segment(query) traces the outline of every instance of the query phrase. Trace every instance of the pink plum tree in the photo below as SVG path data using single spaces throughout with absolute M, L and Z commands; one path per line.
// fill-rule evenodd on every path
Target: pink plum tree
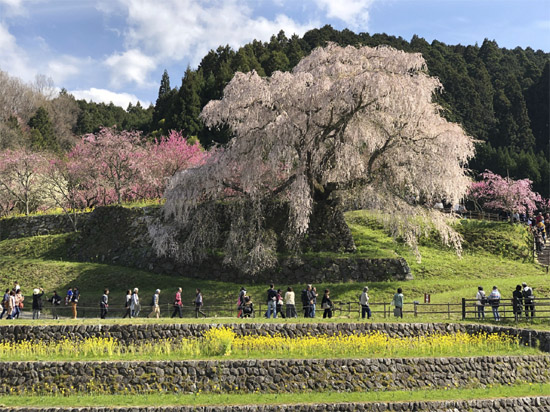
M 532 182 L 528 179 L 515 180 L 508 177 L 503 177 L 488 170 L 481 174 L 482 180 L 478 182 L 473 182 L 469 188 L 468 195 L 475 203 L 485 208 L 503 211 L 509 213 L 531 213 L 537 209 L 537 203 L 542 201 L 541 196 L 532 190 Z

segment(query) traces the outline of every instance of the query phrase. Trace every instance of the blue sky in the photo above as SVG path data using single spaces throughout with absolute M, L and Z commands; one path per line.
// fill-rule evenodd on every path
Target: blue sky
M 113 102 L 124 107 L 139 100 L 146 105 L 155 101 L 162 72 L 167 69 L 173 85 L 178 85 L 187 66 L 195 67 L 209 50 L 226 43 L 235 49 L 254 39 L 266 41 L 282 29 L 289 36 L 294 33 L 302 36 L 307 30 L 329 24 L 338 29 L 348 28 L 355 32 L 384 33 L 400 36 L 408 40 L 416 33 L 430 42 L 435 39 L 448 44 L 481 44 L 485 38 L 494 39 L 502 48 L 529 47 L 550 52 L 550 0 L 0 0 L 0 69 L 31 83 L 38 73 L 51 77 L 58 88 L 64 87 L 77 97 L 97 101 Z

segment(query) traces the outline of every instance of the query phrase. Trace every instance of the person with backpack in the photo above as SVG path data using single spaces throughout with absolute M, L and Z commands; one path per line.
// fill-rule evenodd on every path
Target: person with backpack
M 274 288 L 274 284 L 270 284 L 270 288 L 267 291 L 267 296 L 266 300 L 267 306 L 266 318 L 270 318 L 273 313 L 273 315 L 274 320 L 277 316 L 277 293 L 275 289 Z
M 6 315 L 7 313 L 6 317 L 9 316 L 10 312 L 8 310 L 9 306 L 10 294 L 10 289 L 8 288 L 3 296 L 2 303 L 2 312 L 0 315 L 0 319 L 2 319 L 5 313 Z
M 362 311 L 361 312 L 361 316 L 363 320 L 367 314 L 367 319 L 370 319 L 371 315 L 371 312 L 369 302 L 368 290 L 369 290 L 368 286 L 363 287 L 363 292 L 360 296 L 360 303 Z
M 174 310 L 170 318 L 174 318 L 178 313 L 180 319 L 181 318 L 183 317 L 182 308 L 183 305 L 182 300 L 182 289 L 180 286 L 175 293 L 174 302 Z
M 54 290 L 53 295 L 50 299 L 47 300 L 51 303 L 52 307 L 52 318 L 55 319 L 59 319 L 59 317 L 57 313 L 57 308 L 61 303 L 61 297 L 57 294 L 56 290 L 55 292 Z
M 499 308 L 501 296 L 500 292 L 498 290 L 497 286 L 493 286 L 492 292 L 490 294 L 488 298 L 488 301 L 492 308 L 494 318 L 496 322 L 499 322 L 500 320 Z
M 532 288 L 529 287 L 526 282 L 522 282 L 522 287 L 523 285 L 522 294 L 525 307 L 525 314 L 526 318 L 529 318 L 529 313 L 531 314 L 531 318 L 535 317 L 534 316 L 534 296 Z
M 478 291 L 476 295 L 476 299 L 477 317 L 479 319 L 483 319 L 485 318 L 485 314 L 484 310 L 485 306 L 487 303 L 487 299 L 484 291 L 482 286 L 478 286 Z
M 104 293 L 101 298 L 100 303 L 100 317 L 101 319 L 105 319 L 108 311 L 108 301 L 109 289 L 104 289 Z
M 198 318 L 199 313 L 204 317 L 206 317 L 206 315 L 201 309 L 203 305 L 203 297 L 201 291 L 197 287 L 196 292 L 196 294 L 194 302 L 195 308 L 195 318 Z
M 153 295 L 151 305 L 152 309 L 151 313 L 147 316 L 149 318 L 153 316 L 159 319 L 160 315 L 160 308 L 159 303 L 160 293 L 160 289 L 156 289 L 155 293 Z
M 521 314 L 523 305 L 523 300 L 522 287 L 518 284 L 513 292 L 512 302 L 514 317 L 516 322 L 521 318 Z
M 80 293 L 78 288 L 74 286 L 72 293 L 71 300 L 72 314 L 72 318 L 75 319 L 77 318 L 77 307 L 80 296 Z

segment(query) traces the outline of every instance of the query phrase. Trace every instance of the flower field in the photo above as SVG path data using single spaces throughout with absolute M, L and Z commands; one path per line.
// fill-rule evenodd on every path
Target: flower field
M 0 361 L 69 360 L 73 359 L 98 360 L 148 360 L 203 359 L 221 357 L 230 357 L 234 359 L 249 358 L 336 358 L 427 357 L 532 354 L 538 353 L 537 349 L 520 345 L 516 338 L 505 335 L 480 333 L 471 335 L 465 333 L 447 334 L 435 334 L 410 338 L 392 337 L 380 332 L 353 335 L 313 336 L 290 338 L 277 335 L 273 336 L 237 336 L 230 327 L 212 328 L 200 339 L 163 339 L 139 344 L 123 345 L 113 338 L 107 337 L 91 338 L 80 341 L 75 341 L 68 339 L 52 342 L 8 342 L 0 343 Z

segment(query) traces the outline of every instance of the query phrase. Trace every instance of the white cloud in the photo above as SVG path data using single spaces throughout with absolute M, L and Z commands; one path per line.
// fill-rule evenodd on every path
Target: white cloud
M 344 1 L 340 0 L 314 0 L 318 7 L 326 12 L 326 16 L 330 18 L 336 18 L 341 20 L 354 29 L 360 28 L 362 31 L 366 31 L 369 15 L 369 9 L 374 0 L 348 0 Z
M 264 17 L 253 17 L 253 10 L 241 1 L 233 0 L 165 0 L 161 2 L 149 0 L 119 0 L 119 4 L 126 6 L 128 28 L 125 34 L 126 46 L 130 49 L 138 49 L 158 62 L 163 62 L 167 59 L 174 61 L 189 60 L 192 65 L 197 65 L 202 57 L 211 49 L 227 43 L 235 49 L 254 39 L 267 40 L 282 29 L 290 36 L 295 33 L 300 35 L 319 24 L 318 22 L 298 23 L 284 15 L 279 15 L 271 20 Z
M 0 6 L 4 6 L 4 10 L 2 14 L 5 15 L 10 16 L 21 15 L 25 13 L 25 9 L 23 7 L 23 0 L 0 0 Z
M 148 84 L 147 79 L 149 73 L 156 68 L 156 64 L 153 58 L 146 55 L 137 49 L 131 49 L 123 53 L 116 53 L 107 58 L 104 63 L 111 71 L 111 87 L 119 87 L 133 82 L 140 86 L 145 86 Z
M 36 72 L 28 67 L 30 67 L 27 54 L 18 46 L 15 38 L 0 21 L 0 69 L 18 77 L 26 81 L 31 81 L 34 77 Z
M 120 106 L 126 109 L 129 103 L 135 104 L 139 101 L 145 107 L 149 106 L 150 102 L 144 102 L 139 100 L 135 95 L 127 93 L 118 93 L 105 89 L 91 88 L 87 90 L 73 90 L 69 92 L 77 99 L 82 99 L 99 103 L 104 103 L 108 104 L 112 102 L 115 105 Z

